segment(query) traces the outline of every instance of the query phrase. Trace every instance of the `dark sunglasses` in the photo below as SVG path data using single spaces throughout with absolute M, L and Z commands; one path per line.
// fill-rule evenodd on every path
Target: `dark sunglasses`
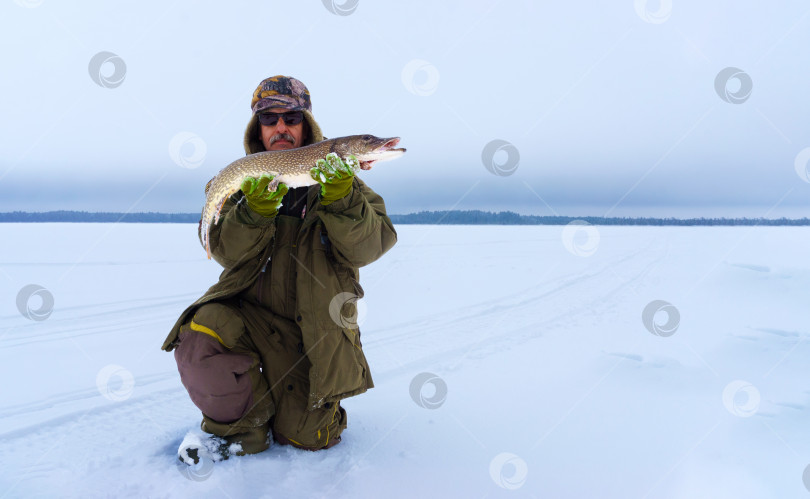
M 258 115 L 261 124 L 267 126 L 273 126 L 277 124 L 279 118 L 281 117 L 286 125 L 296 125 L 302 122 L 304 118 L 303 111 L 292 111 L 290 112 L 281 113 L 265 112 Z

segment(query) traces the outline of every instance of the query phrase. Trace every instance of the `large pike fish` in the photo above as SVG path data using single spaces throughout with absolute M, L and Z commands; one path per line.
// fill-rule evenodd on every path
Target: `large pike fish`
M 206 186 L 206 199 L 200 227 L 204 246 L 209 260 L 211 257 L 209 239 L 209 231 L 212 224 L 218 223 L 221 210 L 227 198 L 239 190 L 245 177 L 259 177 L 264 174 L 275 176 L 268 189 L 274 190 L 280 182 L 291 188 L 313 185 L 318 182 L 310 176 L 310 171 L 316 164 L 317 160 L 322 159 L 329 153 L 335 153 L 345 161 L 365 170 L 371 169 L 375 162 L 394 159 L 406 153 L 404 148 L 395 148 L 399 141 L 399 137 L 389 138 L 380 138 L 370 135 L 355 135 L 326 140 L 306 146 L 288 150 L 260 152 L 243 157 L 233 162 L 220 171 Z M 347 161 L 353 155 L 358 162 Z

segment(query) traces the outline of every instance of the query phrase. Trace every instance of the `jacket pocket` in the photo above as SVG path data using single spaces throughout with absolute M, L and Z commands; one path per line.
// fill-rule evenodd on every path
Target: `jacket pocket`
M 359 349 L 362 347 L 360 340 L 360 336 L 359 329 L 353 330 L 354 329 L 341 328 L 343 334 L 348 341 L 355 347 Z
M 224 346 L 230 350 L 234 347 L 245 331 L 244 320 L 237 314 L 233 308 L 218 302 L 210 302 L 200 307 L 195 314 L 190 324 L 191 329 L 195 331 L 204 333 L 215 338 Z

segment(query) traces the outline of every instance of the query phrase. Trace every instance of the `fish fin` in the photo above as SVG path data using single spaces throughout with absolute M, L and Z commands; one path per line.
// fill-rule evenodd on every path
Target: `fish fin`
M 221 199 L 217 204 L 217 207 L 214 216 L 214 224 L 217 224 L 219 221 L 221 211 L 225 203 L 229 197 L 239 190 L 235 188 L 228 191 Z
M 200 231 L 203 244 L 208 259 L 210 260 L 211 257 L 209 243 L 209 224 L 205 223 L 204 224 L 201 219 L 200 227 Z

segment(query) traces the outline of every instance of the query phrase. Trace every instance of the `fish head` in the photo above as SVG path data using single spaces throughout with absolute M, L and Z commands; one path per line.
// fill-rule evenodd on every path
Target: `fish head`
M 364 170 L 370 170 L 376 161 L 385 161 L 397 158 L 403 155 L 407 150 L 403 148 L 396 148 L 400 140 L 400 137 L 382 138 L 367 134 L 351 136 L 335 145 L 335 150 L 339 156 L 346 158 L 352 155 L 360 162 L 360 168 Z

